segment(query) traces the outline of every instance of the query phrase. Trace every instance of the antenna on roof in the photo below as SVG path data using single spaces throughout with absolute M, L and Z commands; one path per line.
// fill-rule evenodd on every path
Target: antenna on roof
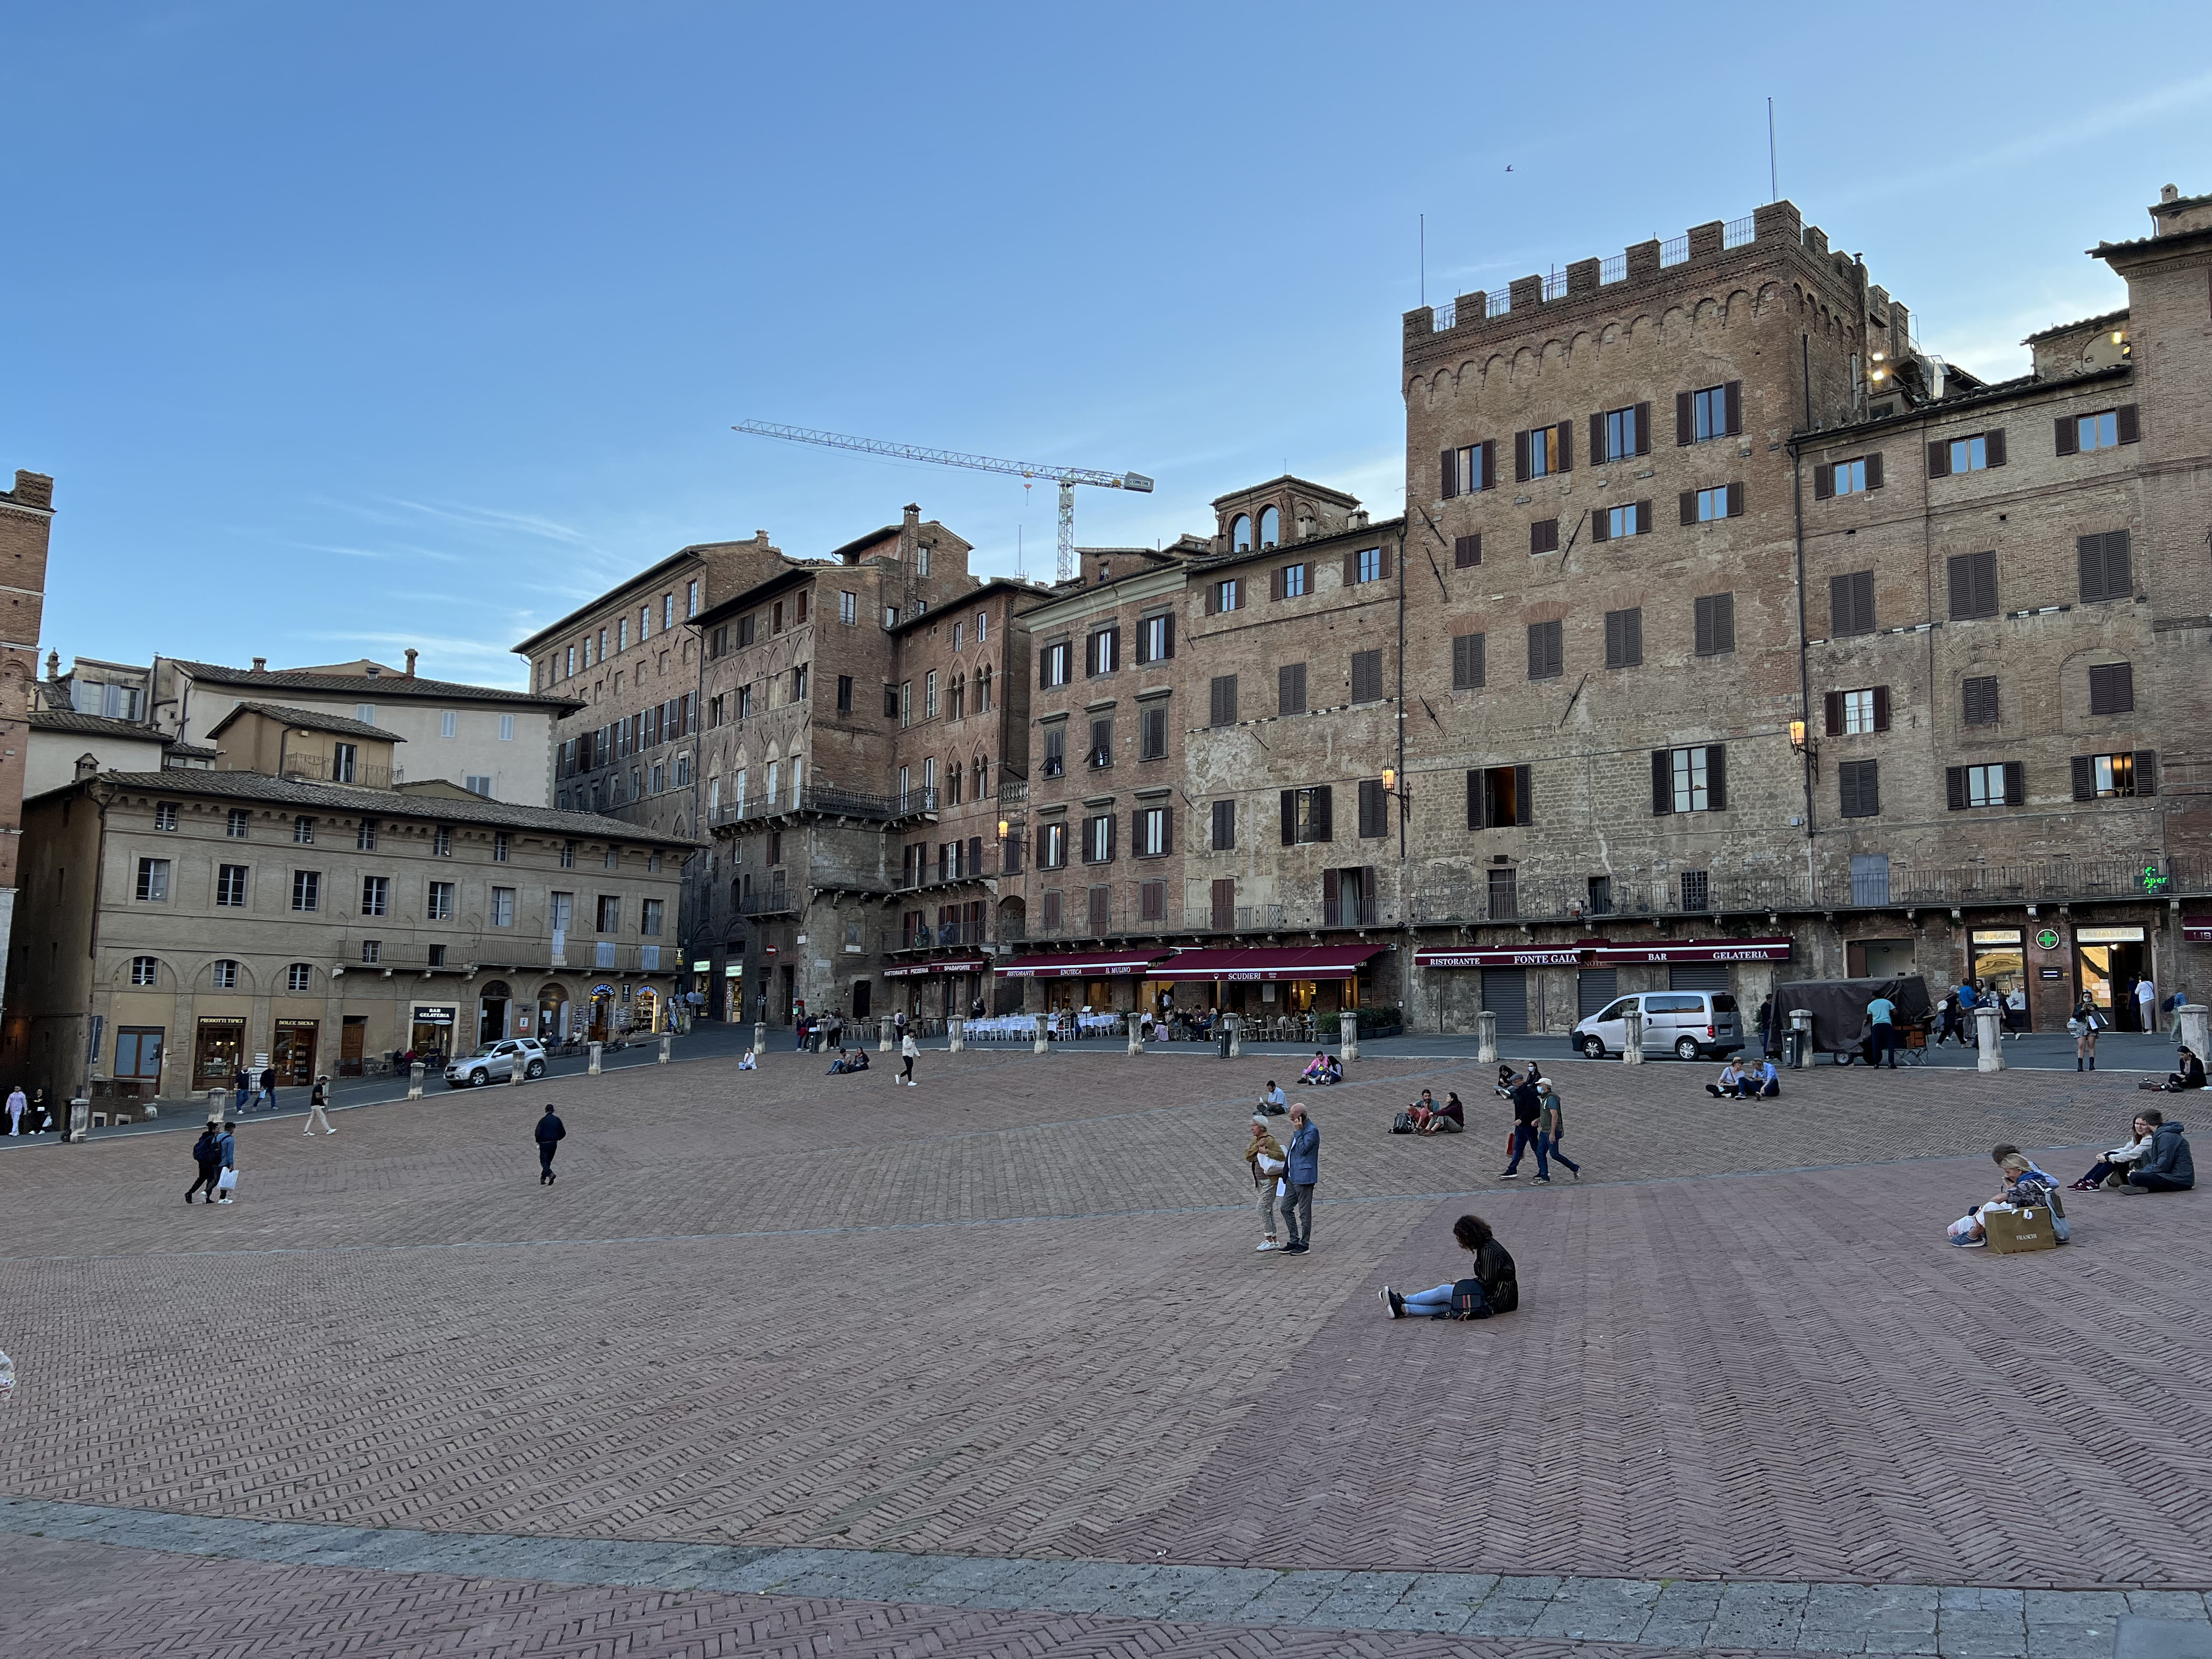
M 1770 202 L 1778 200 L 1778 173 L 1776 158 L 1774 100 L 1771 95 L 1767 100 L 1767 107 L 1770 148 Z

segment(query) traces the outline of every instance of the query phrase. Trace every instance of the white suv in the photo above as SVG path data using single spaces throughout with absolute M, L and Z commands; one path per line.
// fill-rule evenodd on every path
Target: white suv
M 518 1038 L 501 1041 L 489 1048 L 454 1060 L 448 1065 L 444 1077 L 450 1088 L 480 1086 L 495 1082 L 511 1082 L 517 1065 L 521 1064 L 526 1079 L 534 1079 L 543 1076 L 546 1069 L 546 1053 L 544 1043 L 534 1038 Z

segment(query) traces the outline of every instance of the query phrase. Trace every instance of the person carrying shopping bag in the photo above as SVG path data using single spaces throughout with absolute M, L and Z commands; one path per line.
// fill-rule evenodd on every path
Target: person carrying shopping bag
M 1257 1248 L 1261 1253 L 1279 1249 L 1276 1207 L 1286 1162 L 1282 1147 L 1270 1132 L 1265 1111 L 1253 1114 L 1251 1138 L 1243 1153 L 1252 1176 L 1262 1218 L 1263 1239 Z

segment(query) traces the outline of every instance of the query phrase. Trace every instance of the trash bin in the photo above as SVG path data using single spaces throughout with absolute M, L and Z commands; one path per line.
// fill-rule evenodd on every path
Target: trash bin
M 1803 1030 L 1793 1029 L 1786 1034 L 1784 1040 L 1784 1064 L 1786 1068 L 1802 1068 L 1805 1062 L 1805 1045 L 1807 1035 Z
M 1230 1030 L 1224 1021 L 1217 1035 L 1216 1040 L 1219 1056 L 1224 1059 L 1231 1057 L 1231 1036 Z

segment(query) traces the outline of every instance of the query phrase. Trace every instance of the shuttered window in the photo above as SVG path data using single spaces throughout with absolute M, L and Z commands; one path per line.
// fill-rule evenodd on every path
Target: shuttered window
M 1650 532 L 1654 526 L 1650 504 L 1648 501 L 1593 509 L 1590 519 L 1592 539 L 1597 542 L 1624 538 Z
M 1481 564 L 1481 537 L 1480 533 L 1455 537 L 1454 542 L 1454 564 L 1456 570 L 1473 568 Z
M 1528 629 L 1528 677 L 1532 681 L 1560 677 L 1563 673 L 1563 624 L 1557 620 L 1530 624 Z
M 1486 635 L 1480 633 L 1455 635 L 1452 640 L 1452 684 L 1455 690 L 1477 689 L 1485 685 L 1486 678 Z
M 2022 804 L 2025 799 L 2023 767 L 2020 762 L 2008 762 L 1947 768 L 1947 807 L 1953 811 Z
M 1138 660 L 1140 665 L 1171 659 L 1173 655 L 1173 625 L 1171 614 L 1159 614 L 1141 618 L 1139 623 L 1138 641 Z
M 2090 711 L 2092 715 L 2106 715 L 2130 712 L 2135 708 L 2131 663 L 2092 665 L 2088 671 Z
M 2140 436 L 2137 405 L 2131 404 L 2091 414 L 2058 416 L 2056 421 L 2056 453 L 2062 456 L 2136 443 Z
M 1593 465 L 1600 465 L 1650 453 L 1650 404 L 1639 404 L 1590 416 L 1590 460 Z
M 1556 552 L 1559 548 L 1559 520 L 1555 518 L 1532 522 L 1531 527 L 1530 550 L 1532 556 Z
M 1841 763 L 1838 768 L 1840 816 L 1847 818 L 1875 817 L 1880 811 L 1878 762 L 1868 760 Z
M 1720 437 L 1738 434 L 1741 430 L 1741 382 L 1734 380 L 1719 386 L 1676 394 L 1677 446 L 1685 446 Z
M 1360 838 L 1376 838 L 1387 835 L 1387 800 L 1382 780 L 1362 780 L 1358 785 L 1358 835 Z
M 1884 479 L 1882 455 L 1875 453 L 1838 462 L 1820 464 L 1814 468 L 1814 493 L 1816 500 L 1863 493 L 1883 488 Z
M 1643 663 L 1640 607 L 1606 612 L 1605 617 L 1606 641 L 1606 665 L 1608 669 L 1638 665 Z
M 1890 725 L 1890 702 L 1888 687 L 1878 687 L 1828 692 L 1825 697 L 1826 732 L 1829 736 L 1856 735 L 1888 731 Z
M 1868 570 L 1834 576 L 1831 580 L 1831 635 L 1838 637 L 1874 632 L 1876 627 L 1873 571 Z
M 1932 441 L 1928 446 L 1929 475 L 1932 479 L 2005 465 L 2006 462 L 2005 433 L 2002 428 L 1970 436 Z
M 1218 727 L 1234 725 L 1237 722 L 1237 676 L 1232 675 L 1214 677 L 1211 681 L 1210 725 Z
M 2077 541 L 2077 558 L 2081 600 L 2086 603 L 2133 598 L 2130 532 L 2122 530 L 2080 537 Z
M 1352 657 L 1351 670 L 1352 702 L 1356 704 L 1376 702 L 1382 698 L 1382 653 L 1378 649 L 1354 653 Z
M 1732 592 L 1699 597 L 1695 599 L 1695 653 L 1701 657 L 1732 653 L 1735 644 Z
M 1211 805 L 1212 850 L 1233 850 L 1236 842 L 1236 807 L 1234 800 L 1218 800 Z
M 1517 433 L 1515 438 L 1516 480 L 1522 482 L 1572 471 L 1572 423 L 1563 422 Z
M 1994 550 L 1952 556 L 1948 562 L 1949 616 L 1954 620 L 1990 617 L 1998 614 Z
M 1487 490 L 1495 484 L 1494 442 L 1486 441 L 1480 444 L 1442 450 L 1440 465 L 1443 499 Z
M 1328 785 L 1302 789 L 1286 789 L 1280 792 L 1281 844 L 1289 845 L 1333 841 L 1332 787 Z
M 1656 816 L 1727 810 L 1727 798 L 1725 745 L 1712 744 L 1652 751 L 1652 812 Z
M 1962 718 L 1964 725 L 1970 726 L 1995 726 L 1999 720 L 1998 679 L 1995 677 L 1971 677 L 1962 682 Z
M 2112 798 L 2154 796 L 2157 792 L 2156 751 L 2141 750 L 2072 758 L 2072 795 L 2076 801 Z
M 1285 716 L 1303 714 L 1307 712 L 1306 674 L 1304 663 L 1282 665 L 1279 666 L 1279 714 Z
M 1468 828 L 1476 830 L 1528 824 L 1533 822 L 1532 768 L 1526 764 L 1472 770 L 1467 773 L 1468 802 Z

